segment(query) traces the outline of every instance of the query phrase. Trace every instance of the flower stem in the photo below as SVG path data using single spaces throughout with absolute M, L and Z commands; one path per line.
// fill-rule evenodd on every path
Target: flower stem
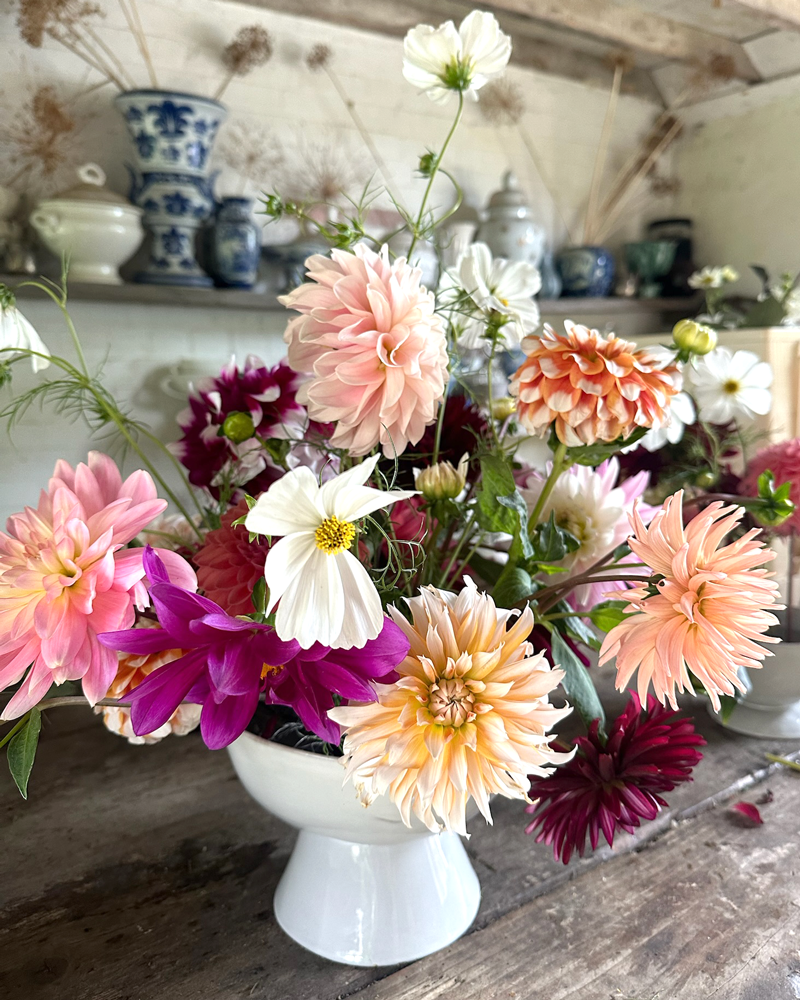
M 571 464 L 566 461 L 567 445 L 560 442 L 555 452 L 550 473 L 545 482 L 528 521 L 530 535 L 534 532 L 545 505 L 553 489 L 561 475 Z
M 465 544 L 476 522 L 474 515 L 470 515 L 460 538 L 454 550 L 451 558 L 445 570 L 440 576 L 438 584 L 439 587 L 443 586 L 446 581 L 449 577 L 453 567 Z
M 464 103 L 463 92 L 459 91 L 458 96 L 458 106 L 455 118 L 442 146 L 440 153 L 435 159 L 431 170 L 426 189 L 423 196 L 408 252 L 407 257 L 411 263 L 411 255 L 416 245 L 421 228 L 424 214 L 434 181 L 447 149 L 460 122 L 463 113 Z
M 487 364 L 487 402 L 489 413 L 489 424 L 495 446 L 499 447 L 500 445 L 494 413 L 493 382 L 493 366 L 497 345 L 497 339 L 493 338 L 491 344 L 491 348 Z
M 20 718 L 12 728 L 0 741 L 0 749 L 4 746 L 24 727 L 28 720 L 30 712 L 27 712 Z

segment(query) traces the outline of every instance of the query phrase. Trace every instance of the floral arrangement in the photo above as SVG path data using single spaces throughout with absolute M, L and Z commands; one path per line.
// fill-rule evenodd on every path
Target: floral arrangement
M 59 371 L 10 401 L 0 414 L 13 422 L 35 401 L 119 432 L 142 466 L 125 480 L 112 458 L 94 451 L 74 468 L 60 460 L 37 505 L 11 518 L 0 538 L 0 689 L 10 693 L 2 711 L 10 770 L 25 795 L 43 711 L 80 701 L 96 707 L 112 731 L 145 743 L 198 726 L 208 747 L 224 748 L 246 731 L 337 758 L 365 804 L 386 794 L 405 822 L 465 833 L 468 800 L 491 822 L 491 795 L 514 798 L 534 813 L 529 827 L 563 859 L 652 817 L 672 787 L 689 779 L 703 741 L 677 712 L 679 692 L 705 692 L 716 709 L 741 686 L 739 667 L 761 668 L 779 600 L 758 527 L 743 528 L 744 513 L 776 523 L 793 511 L 784 488 L 762 476 L 752 497 L 678 489 L 655 507 L 644 501 L 649 472 L 624 473 L 624 462 L 672 440 L 697 409 L 713 421 L 730 419 L 721 400 L 762 413 L 765 374 L 714 351 L 714 331 L 681 323 L 669 348 L 653 350 L 573 324 L 541 330 L 532 295 L 539 277 L 526 265 L 492 260 L 485 247 L 474 247 L 436 291 L 422 286 L 413 250 L 443 219 L 428 201 L 465 103 L 502 72 L 511 48 L 492 15 L 474 11 L 460 26 L 416 27 L 406 38 L 404 76 L 436 101 L 458 100 L 453 123 L 439 150 L 424 153 L 418 169 L 428 182 L 417 213 L 404 219 L 411 238 L 408 258 L 396 257 L 365 229 L 361 209 L 336 222 L 314 223 L 303 205 L 272 194 L 264 202 L 270 216 L 291 215 L 316 225 L 336 246 L 306 261 L 307 281 L 281 300 L 293 315 L 286 328 L 287 360 L 270 368 L 254 357 L 197 386 L 180 421 L 182 436 L 168 451 L 176 477 L 171 484 L 150 462 L 143 444 L 160 445 L 120 407 L 86 366 L 62 288 L 34 282 L 63 311 L 77 359 L 51 356 L 4 288 L 0 324 L 3 381 L 24 361 Z M 593 649 L 602 664 L 616 660 L 617 686 L 636 688 L 620 718 L 607 720 L 594 683 Z M 465 392 L 459 360 L 465 345 L 484 352 L 486 392 Z M 520 344 L 525 356 L 504 396 L 495 391 L 501 354 Z M 557 742 L 553 727 L 574 710 L 587 731 L 571 746 Z M 523 445 L 534 437 L 549 445 L 551 459 L 539 469 L 525 462 Z M 741 374 L 741 389 L 718 384 L 725 364 Z M 686 375 L 696 401 L 682 395 Z

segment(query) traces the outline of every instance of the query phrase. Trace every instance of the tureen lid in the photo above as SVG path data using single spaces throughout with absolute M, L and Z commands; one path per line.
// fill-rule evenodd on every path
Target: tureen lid
M 130 206 L 130 202 L 126 199 L 105 187 L 106 179 L 106 174 L 100 166 L 94 163 L 85 163 L 75 170 L 80 183 L 54 196 L 54 200 L 75 200 Z

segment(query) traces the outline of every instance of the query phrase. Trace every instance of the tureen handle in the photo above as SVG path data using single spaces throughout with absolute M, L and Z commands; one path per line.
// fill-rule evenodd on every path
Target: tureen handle
M 76 173 L 81 182 L 101 187 L 105 185 L 106 181 L 106 175 L 102 168 L 95 163 L 89 162 L 78 167 Z

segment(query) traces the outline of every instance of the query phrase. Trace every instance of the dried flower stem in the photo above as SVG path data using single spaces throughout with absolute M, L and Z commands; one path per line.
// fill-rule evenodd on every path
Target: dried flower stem
M 110 48 L 94 30 L 92 27 L 87 24 L 82 27 L 86 33 L 109 61 L 110 65 L 114 66 L 118 74 L 119 78 L 132 88 L 136 88 L 136 82 L 115 54 Z
M 226 76 L 225 76 L 217 89 L 212 96 L 212 100 L 219 101 L 230 84 L 236 74 L 234 70 L 230 70 Z
M 615 119 L 622 80 L 624 73 L 624 67 L 622 61 L 617 61 L 614 68 L 614 74 L 607 107 L 596 154 L 588 204 L 584 226 L 583 243 L 590 243 L 595 237 L 595 232 L 597 228 L 597 211 L 600 185 L 605 168 L 608 149 Z
M 350 99 L 337 75 L 326 62 L 322 66 L 332 83 L 369 151 L 376 165 L 393 200 L 402 206 L 402 202 L 399 197 L 396 184 L 387 165 L 383 159 L 363 121 L 358 113 L 354 102 Z
M 126 87 L 113 70 L 109 68 L 86 41 L 75 36 L 75 41 L 50 29 L 46 32 L 55 40 L 105 77 L 107 81 L 112 83 L 123 92 Z M 86 51 L 81 50 L 81 44 Z
M 521 140 L 533 164 L 542 183 L 551 199 L 570 244 L 574 243 L 574 238 L 567 222 L 560 203 L 556 197 L 548 180 L 544 166 L 529 135 L 520 122 L 517 122 L 517 130 Z
M 124 15 L 147 69 L 150 82 L 153 88 L 158 88 L 158 82 L 146 37 L 142 24 L 136 0 L 127 0 L 130 6 L 126 5 L 126 0 L 117 0 Z

